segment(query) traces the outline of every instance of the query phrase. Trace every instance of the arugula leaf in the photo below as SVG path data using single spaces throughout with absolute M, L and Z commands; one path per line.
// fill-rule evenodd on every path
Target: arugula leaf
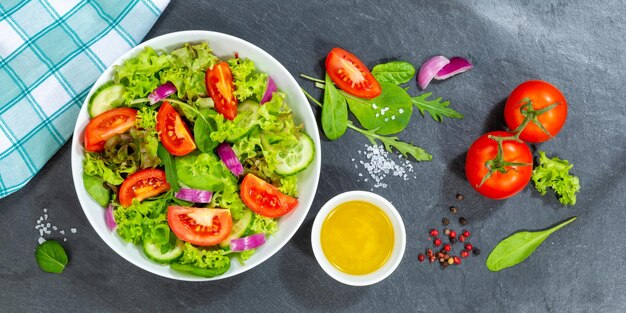
M 345 132 L 347 128 L 348 114 L 346 100 L 341 94 L 331 81 L 330 77 L 326 73 L 326 80 L 324 94 L 324 105 L 322 109 L 321 119 L 322 127 L 328 139 L 335 140 L 342 136 Z
M 405 129 L 409 123 L 412 112 L 411 98 L 405 90 L 391 83 L 381 82 L 382 94 L 373 99 L 364 99 L 356 97 L 341 91 L 348 103 L 350 111 L 355 115 L 360 123 L 368 130 L 376 129 L 376 133 L 383 135 L 395 134 Z
M 391 153 L 393 153 L 392 148 L 394 148 L 404 156 L 408 158 L 408 155 L 410 155 L 417 161 L 428 161 L 432 160 L 432 156 L 423 149 L 408 143 L 400 141 L 397 137 L 390 137 L 382 136 L 376 133 L 376 130 L 364 130 L 359 128 L 355 126 L 349 121 L 347 126 L 359 132 L 364 135 L 369 139 L 372 144 L 376 144 L 376 140 L 381 141 L 385 147 L 385 149 Z
M 544 151 L 539 151 L 540 156 L 539 161 L 539 165 L 533 170 L 532 179 L 535 186 L 541 195 L 545 195 L 548 188 L 552 188 L 555 192 L 560 202 L 564 205 L 576 205 L 576 194 L 580 189 L 579 178 L 568 173 L 574 166 L 566 160 L 562 160 L 557 157 L 551 159 L 547 157 Z
M 43 243 L 36 248 L 35 254 L 36 260 L 41 269 L 46 272 L 53 273 L 62 273 L 64 269 L 68 262 L 68 257 L 64 249 L 61 244 L 56 241 L 52 240 L 48 240 Z
M 416 74 L 416 70 L 412 64 L 408 62 L 404 61 L 392 61 L 390 62 L 376 65 L 372 70 L 372 75 L 380 82 L 386 82 L 398 85 L 406 83 Z
M 449 101 L 442 101 L 442 97 L 432 100 L 428 100 L 432 93 L 425 93 L 418 96 L 411 98 L 412 103 L 418 108 L 420 112 L 424 117 L 425 111 L 429 113 L 434 120 L 441 123 L 444 117 L 452 118 L 457 119 L 462 119 L 464 116 L 460 113 L 456 111 L 449 107 L 450 103 Z
M 159 143 L 157 150 L 157 153 L 163 164 L 165 169 L 166 175 L 166 179 L 170 186 L 173 191 L 178 191 L 179 189 L 178 178 L 173 158 L 171 154 L 164 148 L 162 144 Z
M 105 181 L 101 177 L 89 175 L 83 172 L 83 180 L 84 186 L 89 195 L 99 204 L 102 206 L 106 206 L 109 202 L 111 193 L 110 189 L 104 186 Z
M 518 264 L 523 261 L 531 255 L 539 245 L 553 233 L 568 224 L 576 220 L 576 216 L 574 216 L 549 229 L 541 231 L 524 231 L 516 233 L 508 237 L 497 244 L 488 257 L 486 261 L 487 268 L 491 271 L 498 271 Z

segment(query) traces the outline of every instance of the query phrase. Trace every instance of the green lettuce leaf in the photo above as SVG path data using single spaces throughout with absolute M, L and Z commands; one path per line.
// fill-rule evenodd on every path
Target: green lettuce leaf
M 182 257 L 178 261 L 178 263 L 183 264 L 187 264 L 192 265 L 199 268 L 221 268 L 225 267 L 230 266 L 230 259 L 227 255 L 226 251 L 222 250 L 215 250 L 196 247 L 191 244 L 186 242 L 183 249 L 183 253 Z
M 87 152 L 84 159 L 83 164 L 83 169 L 85 174 L 92 176 L 97 176 L 102 178 L 103 180 L 112 185 L 120 185 L 124 180 L 121 175 L 125 171 L 121 171 L 114 167 L 107 166 L 104 161 L 103 156 L 97 153 Z
M 200 153 L 196 151 L 185 156 L 175 158 L 175 167 L 179 181 L 191 188 L 216 192 L 225 190 L 225 186 L 236 184 L 234 177 L 217 156 L 211 153 Z
M 536 188 L 542 195 L 546 194 L 548 188 L 552 188 L 555 192 L 560 202 L 565 205 L 576 205 L 576 194 L 580 189 L 580 185 L 578 177 L 572 175 L 568 172 L 574 167 L 567 160 L 563 160 L 557 157 L 551 159 L 547 157 L 544 151 L 539 151 L 540 156 L 539 161 L 539 165 L 533 170 L 532 179 Z
M 240 102 L 252 97 L 258 101 L 262 99 L 265 89 L 268 77 L 267 74 L 257 72 L 254 63 L 250 60 L 246 58 L 233 58 L 228 61 L 233 77 L 233 81 L 236 88 L 235 89 L 234 94 Z
M 166 213 L 168 202 L 172 197 L 172 193 L 168 192 L 152 200 L 145 200 L 140 202 L 134 198 L 132 205 L 127 208 L 120 206 L 116 207 L 114 211 L 114 218 L 117 224 L 117 232 L 120 237 L 126 241 L 138 244 L 143 241 L 152 242 L 156 244 L 164 244 L 169 241 L 170 229 L 166 217 Z
M 253 222 L 250 227 L 250 231 L 254 234 L 260 233 L 264 233 L 268 236 L 275 233 L 278 229 L 278 224 L 273 218 L 265 217 L 255 213 Z

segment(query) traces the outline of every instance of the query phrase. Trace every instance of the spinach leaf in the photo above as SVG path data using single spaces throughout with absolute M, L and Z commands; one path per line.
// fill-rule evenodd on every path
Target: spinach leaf
M 83 173 L 83 180 L 84 186 L 86 190 L 89 194 L 96 202 L 102 206 L 106 206 L 109 202 L 111 193 L 111 190 L 104 186 L 105 180 L 98 176 L 94 176 Z
M 398 85 L 406 83 L 415 75 L 416 71 L 413 65 L 405 61 L 392 61 L 390 62 L 376 65 L 372 70 L 372 75 L 380 82 L 385 82 L 394 84 Z
M 411 98 L 412 103 L 419 109 L 420 113 L 424 116 L 424 112 L 428 112 L 432 118 L 441 124 L 443 117 L 458 119 L 462 119 L 464 116 L 458 112 L 450 108 L 449 109 L 450 101 L 442 101 L 442 97 L 432 100 L 426 99 L 431 96 L 432 93 L 425 93 L 418 96 Z
M 162 144 L 159 143 L 157 151 L 158 156 L 161 160 L 164 166 L 166 175 L 166 179 L 170 186 L 173 191 L 178 191 L 179 189 L 178 178 L 174 162 L 173 156 L 164 148 Z
M 197 146 L 200 151 L 205 152 L 212 152 L 216 148 L 219 143 L 211 139 L 210 134 L 215 131 L 217 127 L 214 120 L 210 118 L 207 119 L 203 118 L 198 118 L 195 123 L 193 133 L 194 131 L 194 138 Z
M 332 82 L 327 73 L 324 94 L 324 105 L 322 109 L 321 121 L 324 132 L 329 140 L 336 140 L 344 134 L 347 128 L 348 114 L 346 100 L 339 92 Z
M 492 271 L 498 271 L 518 264 L 530 256 L 541 243 L 553 233 L 561 228 L 574 221 L 578 217 L 574 216 L 566 220 L 551 228 L 541 231 L 524 231 L 516 233 L 501 241 L 491 252 L 486 261 L 487 268 Z
M 346 98 L 351 112 L 355 115 L 363 127 L 369 130 L 376 129 L 376 133 L 383 135 L 394 134 L 400 132 L 405 129 L 409 122 L 412 114 L 412 109 L 411 98 L 405 90 L 391 83 L 381 82 L 382 94 L 373 99 L 364 99 L 353 96 L 341 91 Z
M 36 260 L 41 269 L 46 272 L 53 273 L 62 273 L 64 269 L 68 262 L 68 258 L 66 253 L 64 249 L 61 244 L 56 241 L 52 240 L 48 240 L 43 243 L 36 248 L 35 254 Z

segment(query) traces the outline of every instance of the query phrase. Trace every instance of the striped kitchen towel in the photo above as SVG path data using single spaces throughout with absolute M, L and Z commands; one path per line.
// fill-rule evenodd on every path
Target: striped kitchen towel
M 170 0 L 131 0 L 123 1 L 101 0 L 1 0 L 0 5 L 0 199 L 24 186 L 71 136 L 79 110 L 91 86 L 104 70 L 121 55 L 140 43 L 168 4 Z

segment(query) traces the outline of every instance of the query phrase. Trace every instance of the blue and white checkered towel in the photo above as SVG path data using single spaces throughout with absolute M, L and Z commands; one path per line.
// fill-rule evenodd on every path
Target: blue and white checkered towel
M 0 5 L 0 199 L 24 186 L 71 136 L 79 110 L 92 84 L 108 66 L 122 54 L 139 44 L 168 4 L 170 0 L 131 0 L 123 1 L 101 0 L 1 0 Z

